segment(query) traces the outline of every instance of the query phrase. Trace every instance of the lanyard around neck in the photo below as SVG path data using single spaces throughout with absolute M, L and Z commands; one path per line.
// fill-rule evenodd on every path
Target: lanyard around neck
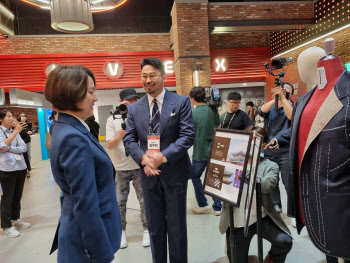
M 226 129 L 229 129 L 230 125 L 232 121 L 235 116 L 236 113 L 233 113 L 233 115 L 230 120 L 228 126 L 227 125 Z M 227 115 L 228 112 L 227 111 L 224 117 L 223 123 L 222 124 L 222 128 L 224 128 L 224 125 Z
M 0 128 L 6 139 L 8 139 L 8 137 L 5 132 L 2 128 Z M 18 141 L 17 137 L 15 137 L 16 139 L 16 147 L 18 147 Z

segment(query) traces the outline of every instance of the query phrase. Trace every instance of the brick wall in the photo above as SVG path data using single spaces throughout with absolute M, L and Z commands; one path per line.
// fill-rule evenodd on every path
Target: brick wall
M 87 36 L 47 37 L 12 37 L 5 39 L 0 39 L 0 55 L 21 54 L 39 54 L 62 53 L 84 53 L 107 52 L 140 51 L 163 51 L 170 50 L 169 45 L 169 34 L 153 34 L 151 35 L 129 35 L 120 36 L 116 35 L 112 36 Z
M 20 117 L 20 114 L 23 113 L 27 114 L 27 119 L 32 122 L 33 127 L 36 127 L 35 123 L 39 121 L 38 120 L 37 109 L 27 108 L 18 108 L 12 107 L 14 108 L 6 108 L 11 111 L 16 118 Z M 0 110 L 2 109 L 0 106 Z
M 265 4 L 243 5 L 239 4 L 235 5 L 215 5 L 215 2 L 209 6 L 209 21 L 215 21 L 238 20 L 248 20 L 271 19 L 298 19 L 313 18 L 313 2 L 309 3 L 311 4 L 299 3 L 277 4 L 277 1 L 276 4 Z
M 245 33 L 225 34 L 214 34 L 210 35 L 210 49 L 221 49 L 240 48 L 244 48 L 248 47 L 252 48 L 261 47 L 267 47 L 268 45 L 268 33 L 260 33 L 253 32 L 249 33 Z
M 200 69 L 200 86 L 209 86 L 211 82 L 210 75 L 210 49 L 209 40 L 208 17 L 208 3 L 175 3 L 173 8 L 172 15 L 173 28 L 172 29 L 172 36 L 174 47 L 175 69 L 177 90 L 178 94 L 188 96 L 189 92 L 193 86 L 192 73 L 194 69 Z

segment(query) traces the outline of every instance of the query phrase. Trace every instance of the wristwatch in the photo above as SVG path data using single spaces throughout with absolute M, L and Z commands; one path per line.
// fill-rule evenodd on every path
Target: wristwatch
M 164 155 L 163 159 L 163 163 L 167 163 L 168 161 L 166 157 Z

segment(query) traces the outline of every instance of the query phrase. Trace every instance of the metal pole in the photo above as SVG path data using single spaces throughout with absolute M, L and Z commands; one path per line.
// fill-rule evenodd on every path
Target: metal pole
M 230 223 L 230 233 L 231 257 L 231 263 L 236 263 L 236 239 L 234 227 L 234 221 L 233 210 L 233 206 L 230 205 L 229 207 Z
M 262 211 L 261 192 L 261 182 L 260 178 L 257 178 L 256 181 L 256 199 L 257 219 L 257 233 L 258 251 L 258 255 L 259 263 L 263 263 L 263 251 L 262 232 Z

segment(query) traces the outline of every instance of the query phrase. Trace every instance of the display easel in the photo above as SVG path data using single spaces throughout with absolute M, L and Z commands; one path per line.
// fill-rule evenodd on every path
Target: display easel
M 258 253 L 258 257 L 259 263 L 263 263 L 263 250 L 262 231 L 262 211 L 261 192 L 261 180 L 262 179 L 258 178 L 256 180 L 256 199 L 257 219 L 257 237 Z
M 262 230 L 262 215 L 261 188 L 261 182 L 260 178 L 256 178 L 256 198 L 257 220 L 257 239 L 258 253 L 258 257 L 259 263 L 263 263 L 263 251 Z M 237 263 L 236 260 L 236 237 L 234 227 L 233 205 L 229 205 L 230 225 L 230 235 L 231 263 Z

